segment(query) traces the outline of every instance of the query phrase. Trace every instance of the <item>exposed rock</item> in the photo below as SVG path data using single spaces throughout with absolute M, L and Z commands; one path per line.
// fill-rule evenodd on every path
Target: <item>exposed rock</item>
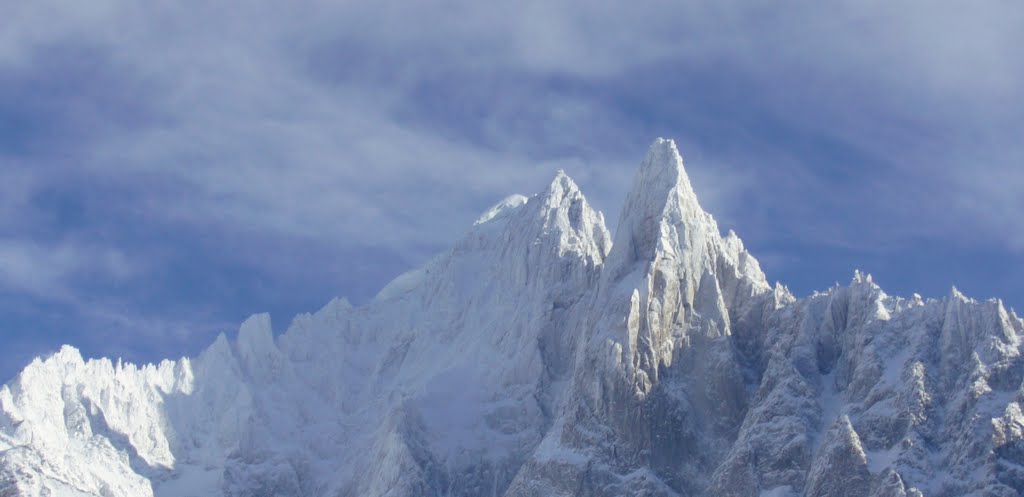
M 674 143 L 660 139 L 651 146 L 622 210 L 614 245 L 600 213 L 592 209 L 574 182 L 560 171 L 544 192 L 529 198 L 514 195 L 487 211 L 452 249 L 388 284 L 372 302 L 357 308 L 337 298 L 316 313 L 297 316 L 285 333 L 275 337 L 268 315 L 250 317 L 233 341 L 222 335 L 199 357 L 140 367 L 104 359 L 85 361 L 71 346 L 34 362 L 0 392 L 0 496 L 209 497 L 295 496 L 446 497 L 778 496 L 935 497 L 1019 495 L 1024 489 L 1024 360 L 1020 356 L 1024 322 L 997 301 L 975 302 L 954 289 L 941 301 L 887 296 L 868 276 L 856 271 L 851 283 L 798 300 L 779 284 L 773 288 L 735 233 L 722 235 L 715 220 L 701 208 Z

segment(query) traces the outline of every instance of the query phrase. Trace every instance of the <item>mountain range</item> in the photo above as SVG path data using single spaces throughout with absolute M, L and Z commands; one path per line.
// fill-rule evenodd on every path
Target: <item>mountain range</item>
M 799 299 L 780 284 L 770 285 L 756 260 L 733 231 L 723 235 L 713 217 L 700 206 L 674 142 L 660 138 L 651 145 L 624 203 L 614 236 L 571 178 L 560 171 L 545 190 L 530 197 L 512 195 L 486 212 L 450 249 L 389 283 L 371 302 L 356 307 L 337 298 L 315 313 L 298 315 L 283 334 L 273 334 L 269 315 L 255 315 L 242 324 L 235 340 L 222 335 L 199 356 L 141 366 L 105 359 L 86 360 L 71 346 L 33 362 L 0 391 L 0 497 L 500 497 L 726 496 L 789 497 L 1018 496 L 1024 489 L 1024 360 L 1021 355 L 1024 321 L 997 300 L 975 301 L 953 289 L 945 299 L 889 296 L 867 275 L 855 271 L 851 281 Z

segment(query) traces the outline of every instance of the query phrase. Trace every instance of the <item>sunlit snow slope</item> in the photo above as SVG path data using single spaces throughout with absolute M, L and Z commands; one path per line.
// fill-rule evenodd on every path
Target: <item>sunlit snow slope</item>
M 255 315 L 243 324 L 235 342 L 220 336 L 201 356 L 140 367 L 103 360 L 85 361 L 71 346 L 29 365 L 0 391 L 0 497 L 29 496 L 179 497 L 664 496 L 1016 496 L 1024 489 L 1024 430 L 1021 345 L 1024 322 L 997 301 L 975 302 L 954 290 L 941 301 L 887 296 L 867 275 L 855 273 L 850 284 L 798 300 L 780 285 L 771 286 L 736 234 L 722 236 L 715 220 L 700 207 L 673 141 L 658 139 L 640 167 L 613 237 L 572 180 L 559 172 L 546 190 L 532 197 L 511 196 L 484 214 L 450 250 L 388 284 L 371 303 L 356 308 L 338 298 L 314 314 L 298 315 L 284 334 L 274 337 L 268 315 Z

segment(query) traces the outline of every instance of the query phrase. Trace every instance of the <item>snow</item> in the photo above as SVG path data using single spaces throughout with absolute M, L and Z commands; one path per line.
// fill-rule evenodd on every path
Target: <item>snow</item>
M 405 294 L 421 285 L 426 274 L 422 268 L 417 268 L 406 272 L 396 278 L 389 283 L 374 297 L 374 301 L 383 301 L 397 298 Z
M 503 217 L 508 215 L 517 208 L 528 202 L 528 197 L 518 194 L 514 194 L 507 197 L 486 211 L 475 221 L 474 225 L 479 225 L 485 223 L 494 219 Z
M 103 359 L 85 361 L 73 346 L 36 360 L 0 390 L 0 496 L 375 496 L 692 495 L 794 496 L 884 483 L 948 495 L 978 494 L 1017 481 L 988 467 L 1022 468 L 1019 453 L 999 448 L 1023 443 L 1021 344 L 1024 322 L 997 301 L 977 302 L 955 290 L 944 300 L 902 299 L 886 295 L 870 276 L 856 271 L 850 283 L 799 300 L 780 284 L 770 286 L 757 261 L 734 232 L 722 235 L 714 218 L 701 207 L 674 142 L 660 138 L 651 145 L 627 197 L 614 238 L 573 180 L 559 171 L 543 191 L 531 197 L 511 196 L 486 211 L 449 250 L 389 283 L 369 304 L 357 306 L 336 298 L 315 313 L 298 315 L 284 333 L 275 337 L 270 316 L 260 313 L 244 321 L 234 342 L 222 334 L 199 356 L 141 366 Z
M 881 473 L 894 465 L 901 451 L 897 445 L 884 450 L 874 451 L 868 451 L 867 454 L 868 467 L 871 472 L 877 474 Z

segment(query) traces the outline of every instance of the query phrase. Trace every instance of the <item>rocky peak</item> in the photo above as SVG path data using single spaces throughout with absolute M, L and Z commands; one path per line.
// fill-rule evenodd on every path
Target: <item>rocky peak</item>
M 672 140 L 658 138 L 650 147 L 636 175 L 631 189 L 623 206 L 617 227 L 613 253 L 610 257 L 607 271 L 613 280 L 623 277 L 639 264 L 647 263 L 654 260 L 659 252 L 679 257 L 682 250 L 700 245 L 715 221 L 701 208 L 685 171 L 682 158 Z M 715 236 L 718 226 L 713 226 Z
M 637 173 L 622 210 L 614 244 L 602 274 L 602 285 L 609 312 L 622 312 L 623 303 L 628 303 L 628 318 L 623 325 L 625 330 L 611 332 L 613 339 L 623 341 L 623 363 L 633 367 L 639 390 L 643 391 L 656 381 L 659 366 L 670 364 L 679 347 L 691 343 L 694 338 L 711 339 L 731 335 L 733 317 L 748 311 L 754 296 L 768 294 L 771 290 L 756 260 L 747 252 L 739 238 L 733 234 L 723 238 L 713 217 L 701 207 L 684 167 L 683 160 L 673 141 L 659 138 L 651 146 Z

